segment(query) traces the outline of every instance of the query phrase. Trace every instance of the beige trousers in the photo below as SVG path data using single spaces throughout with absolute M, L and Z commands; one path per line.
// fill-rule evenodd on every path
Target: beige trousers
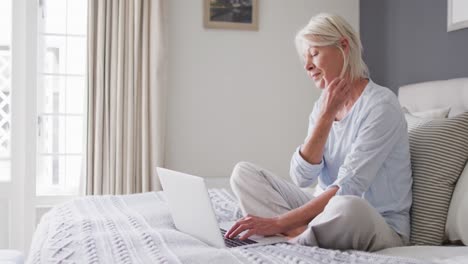
M 408 243 L 403 239 L 387 224 L 382 216 L 364 199 L 354 196 L 335 196 L 329 202 L 322 213 L 317 216 L 308 224 L 308 228 L 290 242 L 311 246 L 334 249 L 346 250 L 351 249 L 369 251 L 375 251 L 390 247 L 404 246 Z M 295 185 L 277 177 L 267 170 L 248 162 L 240 162 L 235 166 L 231 178 L 231 186 L 240 203 L 244 215 L 249 214 L 262 217 L 273 217 L 287 212 L 303 205 L 315 197 Z

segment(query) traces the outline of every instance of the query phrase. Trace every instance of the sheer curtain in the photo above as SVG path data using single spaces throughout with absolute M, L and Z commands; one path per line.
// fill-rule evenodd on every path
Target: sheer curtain
M 163 164 L 164 147 L 165 85 L 165 51 L 166 41 L 164 19 L 164 0 L 88 0 L 88 102 L 86 180 L 86 194 L 124 194 L 142 192 L 159 189 L 159 181 L 152 182 L 152 176 L 155 176 L 155 167 Z

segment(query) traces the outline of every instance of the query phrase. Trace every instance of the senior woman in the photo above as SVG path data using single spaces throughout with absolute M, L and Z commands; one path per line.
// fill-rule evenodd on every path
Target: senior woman
M 359 36 L 345 20 L 338 15 L 318 14 L 296 35 L 296 47 L 304 62 L 304 68 L 317 87 L 323 90 L 320 98 L 316 101 L 309 119 L 308 133 L 304 143 L 296 149 L 291 160 L 290 174 L 293 184 L 256 165 L 246 162 L 236 164 L 231 177 L 231 186 L 239 200 L 244 216 L 227 232 L 226 237 L 232 238 L 242 233 L 241 240 L 255 234 L 262 235 L 284 234 L 291 238 L 291 242 L 312 246 L 345 250 L 350 249 L 374 251 L 389 247 L 408 245 L 410 230 L 410 209 L 412 201 L 412 181 L 407 126 L 396 96 L 388 89 L 370 81 L 367 67 L 361 56 L 362 47 Z M 300 188 L 312 185 L 317 179 L 320 192 L 314 196 Z

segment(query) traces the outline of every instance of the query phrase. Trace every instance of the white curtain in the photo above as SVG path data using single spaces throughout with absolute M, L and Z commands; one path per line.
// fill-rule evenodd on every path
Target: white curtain
M 159 182 L 151 177 L 155 175 L 155 167 L 163 165 L 164 148 L 165 100 L 165 56 L 166 38 L 164 20 L 164 0 L 88 0 L 88 101 L 86 180 L 86 194 L 124 194 L 142 192 L 159 189 Z

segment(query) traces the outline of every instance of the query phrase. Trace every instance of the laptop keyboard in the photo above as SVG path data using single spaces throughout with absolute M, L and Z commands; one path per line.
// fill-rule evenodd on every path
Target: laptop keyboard
M 222 229 L 220 229 L 224 239 L 225 244 L 228 248 L 241 246 L 258 243 L 258 242 L 249 239 L 243 240 L 238 239 L 238 235 L 237 237 L 232 239 L 228 238 L 225 238 L 224 236 L 227 231 L 221 228 Z

